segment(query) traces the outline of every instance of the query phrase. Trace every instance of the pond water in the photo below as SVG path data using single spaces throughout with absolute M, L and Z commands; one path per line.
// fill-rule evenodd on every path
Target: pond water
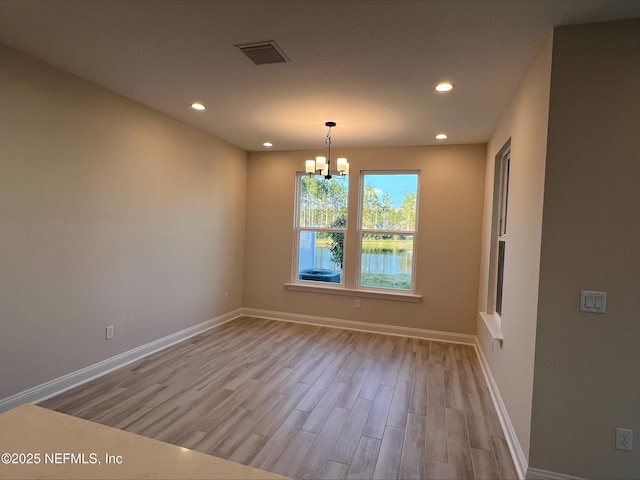
M 370 249 L 363 251 L 361 262 L 362 273 L 383 274 L 406 274 L 411 273 L 412 263 L 412 250 L 394 250 Z M 331 262 L 331 253 L 327 247 L 321 247 L 317 246 L 315 252 L 315 267 L 337 271 L 341 269 Z

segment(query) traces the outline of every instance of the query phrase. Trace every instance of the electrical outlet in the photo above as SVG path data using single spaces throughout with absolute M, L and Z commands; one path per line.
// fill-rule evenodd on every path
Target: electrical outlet
M 359 307 L 360 309 L 360 300 L 358 299 L 356 299 L 354 303 L 354 308 L 358 309 Z
M 629 429 L 620 428 L 616 428 L 616 449 L 621 450 L 632 451 L 633 434 L 633 430 Z
M 113 325 L 111 326 L 107 326 L 106 329 L 106 338 L 107 340 L 115 338 L 114 337 L 114 327 Z

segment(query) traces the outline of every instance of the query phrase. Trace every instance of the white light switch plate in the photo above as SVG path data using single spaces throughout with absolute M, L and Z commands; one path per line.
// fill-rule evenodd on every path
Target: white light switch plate
M 581 290 L 580 309 L 581 312 L 596 313 L 606 313 L 606 308 L 607 292 L 591 291 Z

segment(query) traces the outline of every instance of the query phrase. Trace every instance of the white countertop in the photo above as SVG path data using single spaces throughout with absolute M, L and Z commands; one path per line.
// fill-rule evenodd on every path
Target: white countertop
M 73 417 L 32 405 L 23 405 L 0 415 L 0 479 L 210 479 L 283 480 L 285 477 L 131 433 Z

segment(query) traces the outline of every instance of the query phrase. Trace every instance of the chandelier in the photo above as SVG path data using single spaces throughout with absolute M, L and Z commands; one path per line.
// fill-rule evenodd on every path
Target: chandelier
M 309 159 L 305 161 L 305 172 L 309 174 L 309 176 L 316 175 L 322 176 L 327 180 L 331 179 L 333 175 L 344 176 L 349 175 L 349 163 L 347 162 L 347 158 L 342 157 L 336 158 L 336 169 L 331 171 L 331 128 L 336 126 L 335 122 L 328 121 L 325 124 L 328 130 L 325 140 L 325 148 L 327 148 L 327 156 L 317 156 L 315 160 Z

